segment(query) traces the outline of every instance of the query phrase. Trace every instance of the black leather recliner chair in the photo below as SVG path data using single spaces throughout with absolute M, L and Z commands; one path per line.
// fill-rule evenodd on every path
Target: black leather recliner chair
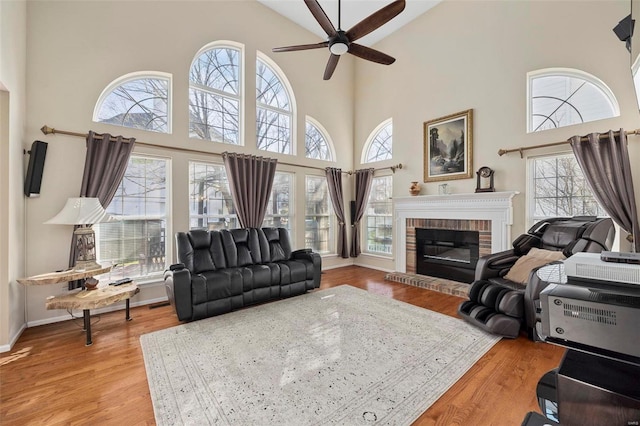
M 536 267 L 530 271 L 524 284 L 504 278 L 520 258 L 535 248 L 553 251 L 561 251 L 565 258 L 577 252 L 598 252 L 610 250 L 615 236 L 615 228 L 611 219 L 588 216 L 578 216 L 570 218 L 551 218 L 537 223 L 529 230 L 514 241 L 512 249 L 482 257 L 477 263 L 474 282 L 470 285 L 469 300 L 462 303 L 458 309 L 459 315 L 465 320 L 490 332 L 511 338 L 517 338 L 521 329 L 525 328 L 530 338 L 536 339 L 535 324 L 539 316 L 539 294 L 548 284 L 537 277 L 536 272 L 541 266 Z

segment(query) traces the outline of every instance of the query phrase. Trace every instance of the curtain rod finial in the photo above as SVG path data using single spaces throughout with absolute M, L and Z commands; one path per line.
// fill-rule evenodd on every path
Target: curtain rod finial
M 45 125 L 39 130 L 41 130 L 43 134 L 47 135 L 50 134 L 55 133 L 55 129 L 50 127 L 46 125 Z
M 507 150 L 503 149 L 499 149 L 498 151 L 498 155 L 501 156 L 502 156 L 507 153 Z

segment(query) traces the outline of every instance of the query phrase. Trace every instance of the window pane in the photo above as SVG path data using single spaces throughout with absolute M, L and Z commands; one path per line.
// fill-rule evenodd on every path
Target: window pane
M 190 70 L 189 113 L 189 136 L 206 140 L 237 145 L 241 144 L 239 128 L 240 116 L 240 52 L 237 48 L 211 48 L 196 58 Z
M 99 111 L 96 120 L 99 122 L 140 129 L 168 133 L 168 94 L 169 80 L 159 78 L 139 78 L 119 85 L 106 96 L 99 107 Z
M 258 149 L 287 154 L 293 154 L 291 129 L 293 118 L 289 95 L 281 79 L 272 68 L 262 61 L 258 59 L 256 63 L 257 72 L 256 77 L 256 141 Z
M 223 92 L 230 94 L 239 95 L 239 79 L 240 71 L 239 50 L 230 48 L 215 48 L 207 51 L 200 55 L 194 62 L 190 70 L 190 82 Z
M 262 227 L 283 227 L 288 229 L 292 242 L 294 238 L 291 227 L 292 207 L 293 209 L 292 189 L 293 173 L 275 172 L 273 185 L 265 216 Z
M 373 138 L 370 144 L 365 158 L 367 163 L 372 162 L 380 161 L 392 158 L 392 135 L 393 131 L 391 122 L 378 131 Z
M 224 165 L 219 165 L 207 163 L 189 162 L 190 229 L 200 229 L 213 230 L 238 228 L 237 218 Z
M 196 137 L 202 139 L 238 145 L 239 139 L 238 119 L 239 115 L 239 101 L 219 95 L 213 94 L 197 89 L 190 89 L 189 103 L 190 113 L 190 137 Z
M 257 70 L 256 81 L 256 99 L 258 103 L 264 104 L 274 108 L 287 111 L 291 111 L 291 108 L 288 94 L 280 79 L 272 69 L 265 63 L 258 59 L 256 65 Z
M 104 223 L 95 226 L 97 237 L 97 252 L 98 262 L 118 264 L 111 272 L 111 279 L 127 277 L 135 278 L 161 274 L 165 267 L 166 240 L 167 198 L 167 177 L 168 160 L 136 156 L 131 156 L 125 175 L 112 201 L 105 211 L 121 219 L 116 222 Z
M 364 220 L 366 242 L 365 247 L 365 252 L 388 255 L 392 253 L 392 227 L 393 223 L 392 190 L 392 176 L 383 177 L 373 178 Z
M 333 223 L 326 177 L 306 176 L 306 200 L 305 229 L 305 247 L 310 248 L 319 253 L 329 253 L 335 251 L 332 246 L 332 227 Z
M 607 87 L 600 84 L 596 85 L 596 78 L 592 81 L 573 75 L 563 74 L 557 71 L 550 72 L 531 77 L 531 95 L 530 104 L 531 112 L 529 132 L 539 131 L 593 121 L 618 116 L 617 108 L 612 102 L 613 96 Z
M 532 185 L 533 189 L 530 201 L 532 209 L 532 222 L 536 222 L 545 218 L 585 215 L 607 216 L 606 212 L 601 208 L 594 197 L 574 156 L 570 154 L 536 158 L 532 159 Z
M 313 123 L 306 121 L 305 146 L 305 154 L 307 158 L 311 158 L 332 161 L 331 151 L 324 135 Z
M 291 150 L 290 142 L 291 138 L 290 133 L 290 116 L 261 108 L 257 108 L 257 133 L 258 149 L 275 152 L 290 154 Z

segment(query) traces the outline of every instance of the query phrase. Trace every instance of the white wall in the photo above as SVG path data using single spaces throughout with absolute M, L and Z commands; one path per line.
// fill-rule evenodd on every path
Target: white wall
M 630 10 L 629 1 L 455 1 L 447 0 L 378 44 L 376 48 L 398 58 L 392 66 L 384 67 L 362 61 L 356 61 L 355 158 L 358 162 L 362 148 L 369 134 L 382 120 L 392 117 L 394 126 L 394 156 L 390 163 L 402 162 L 405 168 L 394 176 L 394 195 L 406 196 L 411 181 L 423 181 L 423 122 L 473 108 L 473 171 L 484 165 L 494 169 L 496 191 L 516 190 L 521 192 L 514 200 L 515 209 L 512 236 L 525 232 L 526 162 L 516 153 L 501 157 L 496 154 L 499 149 L 562 141 L 574 135 L 619 128 L 634 129 L 640 124 L 629 69 L 629 53 L 611 30 Z M 526 134 L 526 72 L 547 67 L 564 67 L 581 69 L 602 79 L 614 92 L 620 105 L 621 117 L 532 134 Z M 476 184 L 475 173 L 473 178 L 447 182 L 454 193 L 474 192 Z M 637 164 L 640 159 L 640 137 L 630 137 L 631 164 Z M 437 194 L 438 183 L 423 183 L 423 194 Z M 365 258 L 359 260 L 360 264 L 374 263 L 392 269 L 392 263 L 381 263 L 377 258 L 370 261 Z M 640 200 L 640 170 L 635 169 L 636 197 Z M 571 148 L 564 147 L 527 152 L 533 155 Z
M 322 81 L 322 75 L 328 54 L 325 50 L 272 54 L 271 47 L 316 42 L 317 37 L 258 3 L 253 1 L 205 2 L 139 2 L 58 1 L 54 2 L 30 2 L 28 6 L 28 23 L 29 27 L 27 72 L 29 113 L 27 119 L 27 137 L 49 142 L 46 164 L 40 198 L 27 200 L 27 273 L 31 275 L 66 268 L 71 229 L 63 226 L 43 225 L 45 221 L 57 213 L 68 197 L 79 195 L 85 152 L 83 138 L 58 135 L 43 136 L 39 129 L 45 124 L 58 129 L 82 132 L 90 130 L 135 137 L 139 141 L 170 146 L 193 148 L 218 153 L 225 151 L 254 152 L 255 118 L 255 71 L 256 50 L 265 53 L 283 70 L 293 88 L 297 107 L 296 157 L 260 152 L 285 162 L 324 167 L 332 165 L 348 170 L 352 167 L 353 103 L 353 59 L 344 57 L 330 82 Z M 200 48 L 215 40 L 231 40 L 245 45 L 245 89 L 244 148 L 188 138 L 188 73 L 191 62 Z M 169 135 L 129 129 L 91 122 L 95 103 L 105 86 L 121 75 L 144 70 L 155 70 L 173 74 L 173 133 Z M 188 161 L 194 159 L 221 162 L 221 157 L 138 147 L 135 151 L 167 156 L 172 159 L 173 211 L 171 235 L 176 231 L 188 229 Z M 336 145 L 338 162 L 334 164 L 304 158 L 305 114 L 314 117 L 327 129 Z M 46 296 L 63 292 L 66 284 L 28 288 L 28 322 L 30 326 L 68 317 L 64 311 L 48 311 L 43 307 Z M 323 175 L 323 171 L 291 166 L 279 166 L 280 170 L 295 172 L 296 248 L 304 245 L 304 173 Z M 163 285 L 145 286 L 132 302 L 151 301 L 166 297 Z M 332 256 L 323 259 L 326 266 L 352 263 Z
M 344 56 L 329 83 L 321 80 L 328 53 L 322 50 L 276 54 L 269 53 L 273 46 L 318 42 L 317 37 L 253 1 L 167 2 L 102 2 L 91 0 L 80 2 L 28 2 L 27 109 L 25 142 L 39 139 L 50 142 L 41 198 L 26 200 L 27 275 L 32 275 L 66 267 L 70 229 L 41 224 L 59 210 L 67 198 L 79 192 L 85 150 L 83 139 L 59 135 L 43 136 L 38 130 L 44 124 L 64 130 L 121 133 L 145 142 L 221 152 L 225 150 L 252 152 L 249 135 L 254 134 L 253 79 L 246 79 L 245 149 L 188 139 L 187 103 L 188 69 L 194 54 L 204 45 L 219 38 L 245 43 L 246 74 L 253 75 L 256 49 L 266 53 L 284 70 L 294 89 L 298 108 L 297 149 L 302 152 L 305 114 L 322 122 L 336 144 L 338 165 L 346 170 L 358 168 L 363 144 L 372 130 L 383 120 L 394 118 L 394 159 L 375 166 L 384 167 L 401 162 L 405 166 L 394 175 L 394 195 L 407 196 L 410 181 L 422 180 L 423 121 L 474 108 L 474 169 L 486 165 L 496 170 L 496 190 L 519 190 L 522 194 L 515 199 L 514 235 L 525 230 L 525 163 L 517 154 L 499 157 L 496 150 L 564 140 L 572 135 L 623 127 L 629 129 L 637 127 L 638 113 L 632 93 L 628 54 L 610 29 L 629 12 L 628 1 L 595 1 L 548 2 L 536 1 L 467 1 L 447 0 L 374 47 L 397 58 L 396 64 L 387 67 Z M 616 93 L 622 112 L 621 117 L 532 135 L 526 133 L 525 101 L 526 71 L 556 66 L 579 68 L 600 77 Z M 174 74 L 174 134 L 164 135 L 92 123 L 91 117 L 96 99 L 110 81 L 127 72 L 157 70 Z M 172 156 L 174 217 L 173 231 L 188 228 L 186 178 L 187 161 L 193 158 L 220 161 L 215 157 L 140 148 L 136 151 Z M 68 317 L 61 312 L 44 310 L 44 297 L 64 291 L 60 286 L 28 287 L 27 316 L 30 325 Z M 296 228 L 303 229 L 304 174 L 310 170 L 283 165 L 282 170 L 296 171 Z M 357 263 L 393 271 L 394 260 L 362 256 Z M 475 179 L 449 181 L 454 192 L 474 192 Z M 138 298 L 149 301 L 165 296 L 162 287 L 147 287 Z M 325 167 L 323 162 L 279 156 L 282 161 Z M 345 264 L 351 261 L 327 257 L 323 263 L 328 267 Z M 640 158 L 636 137 L 631 139 L 632 163 Z M 425 194 L 437 193 L 437 183 L 423 184 Z M 351 199 L 351 179 L 345 180 L 345 200 Z M 18 234 L 23 227 L 17 218 L 9 226 Z M 3 48 L 7 42 L 3 15 Z M 6 291 L 0 295 L 0 303 L 6 303 Z M 301 246 L 303 236 L 298 232 L 296 243 Z
M 24 275 L 24 254 L 25 250 L 24 237 L 24 203 L 22 195 L 23 169 L 23 152 L 26 88 L 25 70 L 26 60 L 26 3 L 21 1 L 0 1 L 0 8 L 0 352 L 8 350 L 18 337 L 25 324 L 25 289 L 14 280 Z

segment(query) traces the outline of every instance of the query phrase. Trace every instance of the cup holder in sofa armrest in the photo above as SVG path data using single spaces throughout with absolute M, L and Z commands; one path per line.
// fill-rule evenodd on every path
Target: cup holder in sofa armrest
M 307 253 L 311 253 L 313 249 L 307 248 L 304 249 L 299 249 L 292 252 L 292 254 Z
M 170 265 L 169 269 L 172 271 L 181 270 L 185 268 L 185 267 L 184 263 L 176 263 L 178 264 L 174 264 Z

